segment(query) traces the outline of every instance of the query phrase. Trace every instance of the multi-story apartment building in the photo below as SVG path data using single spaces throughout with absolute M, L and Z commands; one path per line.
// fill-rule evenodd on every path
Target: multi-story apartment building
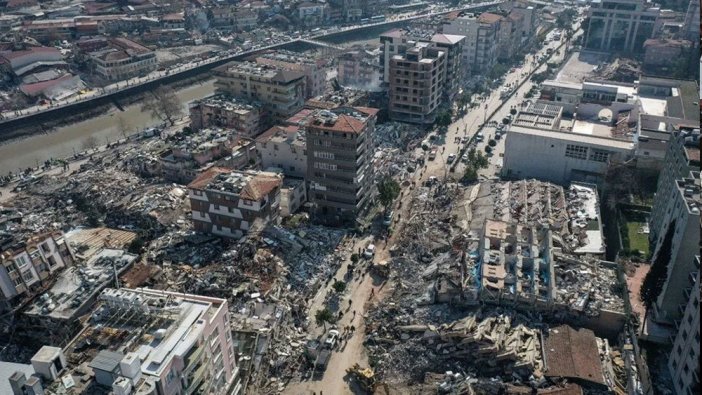
M 86 393 L 88 388 L 116 394 L 165 395 L 194 394 L 241 394 L 242 387 L 227 300 L 196 295 L 149 289 L 106 288 L 98 296 L 99 306 L 90 313 L 93 318 L 65 349 L 44 346 L 31 358 L 34 369 L 48 387 L 65 375 L 77 375 L 89 370 L 85 380 L 76 381 L 71 390 L 77 393 Z M 119 334 L 111 337 L 109 344 L 101 345 L 99 339 L 104 333 Z M 110 320 L 108 314 L 123 315 L 121 320 Z M 73 363 L 87 360 L 87 363 Z
M 289 125 L 287 126 L 274 126 L 256 138 L 256 149 L 260 157 L 261 165 L 262 169 L 278 168 L 287 176 L 299 177 L 304 178 L 307 170 L 306 140 L 304 130 L 296 126 Z
M 664 166 L 659 175 L 657 187 L 649 221 L 651 249 L 655 250 L 659 239 L 664 236 L 670 208 L 670 202 L 673 201 L 678 192 L 676 185 L 676 181 L 688 176 L 692 170 L 700 170 L 700 136 L 699 129 L 684 129 L 677 132 L 673 132 L 668 142 L 668 148 L 663 162 Z
M 660 13 L 660 9 L 644 0 L 599 0 L 591 3 L 588 13 L 589 22 L 585 35 L 584 46 L 590 49 L 608 51 L 632 52 L 641 51 L 646 40 L 652 37 L 656 20 Z
M 282 121 L 293 115 L 303 107 L 305 94 L 305 74 L 298 71 L 286 70 L 274 67 L 248 62 L 233 62 L 215 69 L 214 74 L 217 79 L 215 86 L 220 92 L 237 97 L 242 97 L 261 102 L 265 110 L 272 115 L 274 119 Z
M 87 54 L 92 61 L 94 70 L 97 74 L 110 81 L 122 80 L 147 74 L 152 71 L 156 70 L 158 63 L 155 52 L 135 42 L 125 38 L 107 38 L 103 39 L 99 39 L 101 45 L 97 47 L 91 52 Z
M 256 136 L 262 131 L 263 110 L 260 103 L 249 101 L 241 98 L 229 97 L 225 95 L 215 95 L 195 101 L 189 104 L 189 108 L 191 123 L 191 128 L 195 131 L 210 127 L 219 127 L 229 129 L 233 129 L 239 136 L 252 138 Z
M 256 58 L 256 63 L 275 67 L 283 70 L 299 72 L 305 74 L 305 98 L 310 98 L 319 96 L 323 94 L 325 90 L 326 76 L 326 71 L 324 67 L 325 60 L 312 57 L 289 51 L 277 51 L 271 53 L 265 54 Z
M 42 286 L 47 284 L 52 274 L 63 268 L 72 264 L 74 260 L 73 255 L 62 233 L 48 233 L 33 236 L 23 241 L 13 238 L 3 241 L 0 247 L 0 311 L 11 308 L 19 302 L 35 294 Z
M 306 1 L 297 5 L 297 16 L 299 20 L 303 25 L 308 27 L 317 26 L 323 24 L 329 20 L 329 7 L 327 3 L 323 2 L 318 2 Z
M 377 118 L 377 109 L 361 107 L 340 107 L 330 111 L 320 110 L 307 120 L 307 179 L 310 191 L 308 198 L 313 204 L 313 215 L 317 221 L 328 224 L 344 224 L 353 223 L 358 215 L 366 208 L 371 196 L 373 181 L 371 158 L 372 158 L 372 134 Z
M 198 231 L 231 238 L 241 238 L 251 227 L 258 220 L 264 223 L 277 220 L 280 202 L 280 190 L 282 183 L 282 177 L 274 173 L 251 171 L 235 171 L 226 168 L 214 167 L 204 172 L 188 185 L 194 229 Z
M 407 49 L 404 55 L 394 55 L 390 61 L 389 86 L 389 115 L 391 119 L 414 123 L 429 124 L 433 123 L 444 92 L 444 85 L 446 81 L 447 53 L 425 42 L 419 42 L 414 47 Z
M 699 363 L 700 349 L 700 257 L 698 254 L 694 259 L 695 271 L 688 274 L 689 285 L 682 291 L 687 298 L 682 318 L 676 322 L 677 332 L 674 338 L 672 350 L 668 362 L 668 366 L 676 394 L 691 395 L 700 393 L 700 368 Z
M 479 15 L 471 14 L 465 15 L 455 19 L 448 24 L 444 25 L 443 32 L 446 34 L 461 35 L 466 37 L 463 47 L 463 52 L 464 56 L 463 61 L 464 66 L 470 69 L 471 74 L 486 73 L 490 71 L 495 64 L 498 57 L 500 21 L 503 18 L 499 15 L 490 13 L 484 13 Z
M 505 60 L 510 60 L 515 55 L 522 45 L 522 38 L 524 18 L 522 14 L 515 12 L 511 12 L 507 15 L 502 17 L 500 21 L 500 27 L 498 35 L 498 41 L 499 45 L 498 54 L 498 59 Z
M 368 89 L 379 86 L 381 77 L 380 68 L 377 62 L 377 57 L 367 51 L 361 50 L 353 50 L 345 53 L 338 57 L 337 72 L 337 78 L 340 84 L 344 86 L 350 86 Z
M 670 200 L 666 202 L 666 209 L 661 228 L 653 251 L 652 260 L 656 261 L 660 254 L 666 254 L 661 249 L 666 245 L 662 241 L 667 237 L 672 237 L 670 244 L 670 258 L 667 269 L 667 278 L 657 299 L 653 305 L 652 319 L 659 323 L 672 324 L 681 319 L 684 311 L 684 306 L 690 296 L 681 291 L 688 288 L 690 273 L 695 272 L 694 257 L 699 254 L 700 246 L 700 210 L 702 203 L 700 196 L 700 174 L 698 169 L 690 172 L 685 178 L 675 180 Z M 656 195 L 657 200 L 665 195 Z
M 463 67 L 463 47 L 465 43 L 465 37 L 457 35 L 443 34 L 434 34 L 430 42 L 437 48 L 446 52 L 446 76 L 444 86 L 444 98 L 449 101 L 453 100 L 459 91 L 462 81 L 466 75 L 466 71 Z

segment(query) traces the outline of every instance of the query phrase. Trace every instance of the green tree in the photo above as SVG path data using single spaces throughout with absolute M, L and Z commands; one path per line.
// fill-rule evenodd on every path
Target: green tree
M 556 20 L 556 24 L 558 28 L 564 29 L 566 28 L 570 28 L 575 17 L 578 13 L 572 8 L 566 8 L 566 9 L 558 13 Z
M 495 147 L 497 144 L 495 140 L 494 139 L 490 139 L 492 140 L 489 140 L 488 145 L 491 147 Z
M 340 293 L 344 292 L 346 288 L 346 283 L 345 283 L 342 281 L 335 281 L 333 285 L 335 292 Z
M 351 261 L 354 265 L 358 263 L 360 259 L 360 258 L 359 254 L 355 253 L 353 253 L 350 258 Z
M 315 320 L 317 325 L 323 325 L 325 331 L 326 329 L 326 323 L 332 323 L 334 318 L 334 316 L 331 311 L 327 308 L 323 308 L 325 309 L 318 310 L 316 311 L 315 316 Z
M 510 114 L 512 115 L 516 115 L 517 111 L 515 108 L 511 108 L 513 109 L 510 109 Z
M 446 110 L 447 111 L 443 111 L 437 115 L 435 122 L 436 126 L 449 126 L 451 123 L 452 119 L 451 114 L 450 112 Z
M 475 167 L 479 169 L 488 167 L 488 158 L 481 152 L 477 152 L 474 159 L 473 163 Z
M 393 202 L 399 195 L 400 191 L 400 185 L 396 181 L 389 177 L 386 177 L 378 182 L 377 186 L 379 194 L 379 199 L 386 212 L 389 207 Z
M 129 244 L 128 248 L 128 252 L 132 253 L 133 254 L 140 254 L 145 243 L 143 239 L 139 236 L 138 236 Z
M 510 123 L 510 119 L 505 117 L 506 118 L 503 118 L 502 122 L 505 126 L 506 125 Z
M 652 307 L 659 295 L 667 279 L 668 267 L 672 254 L 672 240 L 675 230 L 675 220 L 669 226 L 657 255 L 653 263 L 649 272 L 646 276 L 641 286 L 640 295 L 641 300 L 649 310 Z
M 469 165 L 465 169 L 462 180 L 466 183 L 471 183 L 477 181 L 478 177 L 477 171 L 476 170 L 473 166 Z
M 493 149 L 489 145 L 485 147 L 485 152 L 489 154 L 490 153 L 491 153 Z

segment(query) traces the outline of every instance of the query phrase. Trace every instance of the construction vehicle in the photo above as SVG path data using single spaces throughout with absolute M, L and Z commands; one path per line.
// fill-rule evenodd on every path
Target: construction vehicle
M 373 391 L 376 385 L 376 379 L 373 370 L 370 368 L 361 368 L 357 362 L 353 367 L 347 369 L 346 372 L 353 375 L 357 380 L 361 386 L 364 391 L 371 392 Z

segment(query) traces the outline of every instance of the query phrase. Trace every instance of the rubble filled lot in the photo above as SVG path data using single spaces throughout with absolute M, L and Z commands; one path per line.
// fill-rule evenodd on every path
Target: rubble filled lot
M 575 254 L 575 250 L 589 244 L 587 238 L 577 235 L 593 226 L 579 227 L 580 223 L 599 222 L 599 213 L 581 189 L 569 189 L 533 180 L 513 182 L 488 182 L 467 186 L 430 180 L 425 185 L 417 186 L 409 201 L 411 213 L 397 242 L 390 249 L 393 287 L 387 297 L 366 316 L 366 342 L 372 367 L 379 380 L 397 386 L 407 386 L 406 391 L 446 391 L 467 387 L 484 389 L 485 393 L 497 393 L 509 388 L 544 388 L 557 384 L 543 377 L 539 334 L 553 324 L 564 322 L 584 323 L 597 320 L 603 312 L 623 317 L 624 305 L 616 267 L 600 260 L 599 255 Z M 489 302 L 500 306 L 487 307 L 481 299 L 481 268 L 480 245 L 486 220 L 503 220 L 527 226 L 553 238 L 553 249 L 544 249 L 552 259 L 554 291 L 546 308 L 537 310 L 499 300 Z

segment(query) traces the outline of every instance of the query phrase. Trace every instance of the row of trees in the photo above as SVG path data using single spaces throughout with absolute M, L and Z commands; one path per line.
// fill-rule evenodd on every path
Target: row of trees
M 475 148 L 471 148 L 467 154 L 467 162 L 462 181 L 468 183 L 476 182 L 478 178 L 478 171 L 481 169 L 487 168 L 488 164 L 488 160 L 486 156 L 481 152 L 476 150 Z

